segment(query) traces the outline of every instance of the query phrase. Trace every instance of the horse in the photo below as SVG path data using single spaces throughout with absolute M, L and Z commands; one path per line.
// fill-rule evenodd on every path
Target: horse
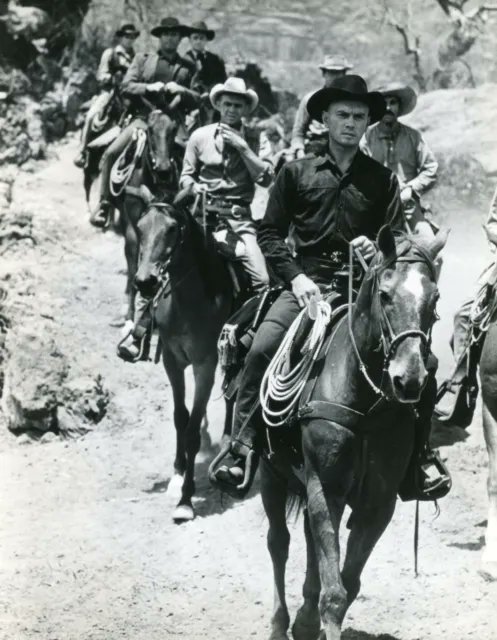
M 480 382 L 482 397 L 482 413 L 484 434 L 489 461 L 487 487 L 489 503 L 487 525 L 485 536 L 485 545 L 482 556 L 480 571 L 488 580 L 497 581 L 497 395 L 496 391 L 497 373 L 497 319 L 494 314 L 483 342 L 480 363 Z
M 89 125 L 89 129 L 87 142 L 85 163 L 83 169 L 83 184 L 86 203 L 89 209 L 92 187 L 99 174 L 100 161 L 105 150 L 117 136 L 122 126 L 122 122 L 125 115 L 125 106 L 123 98 L 117 85 L 112 90 L 102 113 L 94 116 Z
M 124 247 L 127 266 L 127 279 L 125 293 L 127 300 L 127 308 L 123 322 L 131 325 L 134 319 L 136 290 L 135 285 L 135 278 L 138 266 L 139 244 L 137 234 L 138 221 L 154 197 L 164 201 L 172 201 L 178 189 L 180 165 L 182 150 L 178 149 L 175 139 L 178 128 L 178 122 L 174 109 L 160 110 L 152 109 L 148 117 L 146 127 L 140 127 L 145 139 L 145 146 L 136 163 L 129 165 L 131 174 L 125 185 L 113 199 L 120 212 L 120 225 L 124 240 Z
M 173 520 L 178 523 L 194 519 L 192 497 L 195 491 L 194 474 L 195 459 L 200 447 L 200 428 L 213 385 L 218 356 L 217 343 L 221 330 L 233 307 L 234 298 L 232 281 L 225 261 L 219 254 L 212 235 L 205 232 L 188 209 L 165 203 L 152 203 L 138 223 L 141 256 L 135 282 L 142 296 L 149 299 L 155 298 L 154 325 L 158 329 L 164 367 L 172 388 L 174 407 L 174 421 L 177 437 L 173 476 L 168 489 L 181 485 L 181 496 L 173 514 Z M 195 386 L 193 404 L 190 413 L 185 404 L 185 368 L 192 364 Z M 157 293 L 166 274 L 168 279 L 163 294 Z
M 439 234 L 432 242 L 416 241 L 405 235 L 396 238 L 389 227 L 383 227 L 378 234 L 379 251 L 368 268 L 353 306 L 350 297 L 348 314 L 338 321 L 303 393 L 303 402 L 296 418 L 301 431 L 300 442 L 303 470 L 301 487 L 304 504 L 304 525 L 307 553 L 307 566 L 303 591 L 304 601 L 297 614 L 292 630 L 294 640 L 340 640 L 343 617 L 359 593 L 361 573 L 374 547 L 393 516 L 397 494 L 411 459 L 415 438 L 413 405 L 418 401 L 428 378 L 426 365 L 438 291 L 434 261 L 445 243 L 447 235 Z M 274 598 L 270 640 L 287 640 L 290 619 L 285 597 L 285 573 L 290 537 L 286 522 L 287 501 L 295 490 L 296 476 L 289 456 L 276 450 L 261 456 L 261 496 L 269 522 L 267 542 L 273 566 Z M 340 571 L 339 529 L 346 504 L 351 507 L 348 542 L 343 567 Z M 269 440 L 274 430 L 269 429 Z

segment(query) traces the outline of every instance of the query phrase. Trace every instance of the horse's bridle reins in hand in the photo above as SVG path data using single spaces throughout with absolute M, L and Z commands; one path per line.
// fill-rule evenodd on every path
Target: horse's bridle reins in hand
M 348 304 L 348 330 L 352 346 L 359 364 L 359 368 L 365 379 L 375 394 L 386 400 L 390 399 L 382 388 L 384 376 L 388 370 L 388 366 L 398 347 L 406 338 L 417 337 L 421 340 L 426 359 L 431 343 L 431 332 L 433 324 L 437 318 L 435 313 L 428 334 L 419 329 L 408 329 L 395 334 L 379 297 L 378 280 L 378 267 L 387 268 L 398 262 L 422 263 L 427 264 L 435 280 L 435 269 L 433 261 L 426 251 L 409 238 L 410 246 L 414 245 L 419 253 L 418 257 L 404 254 L 399 256 L 396 255 L 384 262 L 371 268 L 375 269 L 373 295 L 378 297 L 378 305 L 381 315 L 380 327 L 381 335 L 380 339 L 384 354 L 381 385 L 377 386 L 371 378 L 357 346 L 353 330 L 352 319 L 354 306 L 353 289 L 353 272 L 354 258 L 357 258 L 365 272 L 370 269 L 359 251 L 349 244 Z

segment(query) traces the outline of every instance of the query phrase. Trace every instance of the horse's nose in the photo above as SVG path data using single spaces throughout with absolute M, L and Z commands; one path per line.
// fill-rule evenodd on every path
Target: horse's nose
M 143 275 L 137 274 L 135 278 L 135 285 L 138 290 L 144 297 L 148 297 L 152 296 L 155 292 L 158 284 L 158 279 L 156 275 L 152 274 Z
M 418 377 L 413 378 L 409 377 L 400 376 L 394 376 L 392 380 L 395 397 L 401 402 L 408 403 L 414 403 L 419 401 L 424 384 L 424 377 L 422 380 Z

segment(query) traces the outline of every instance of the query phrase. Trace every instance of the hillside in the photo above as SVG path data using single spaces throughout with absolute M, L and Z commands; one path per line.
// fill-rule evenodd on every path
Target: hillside
M 325 53 L 342 52 L 355 64 L 355 69 L 374 83 L 396 78 L 411 80 L 412 66 L 403 51 L 401 36 L 384 21 L 383 2 L 378 0 L 366 3 L 361 0 L 336 0 L 332 3 L 321 0 L 311 0 L 304 3 L 293 0 L 271 1 L 253 0 L 172 0 L 166 4 L 158 0 L 93 0 L 85 22 L 85 28 L 90 35 L 96 29 L 110 37 L 113 30 L 123 19 L 135 21 L 143 31 L 137 44 L 139 49 L 154 46 L 155 39 L 148 35 L 149 29 L 165 14 L 175 15 L 186 23 L 204 19 L 218 33 L 212 47 L 230 61 L 238 56 L 259 63 L 269 78 L 278 87 L 302 93 L 319 83 L 319 72 L 316 67 Z M 438 45 L 450 30 L 449 22 L 434 0 L 416 0 L 412 3 L 414 32 L 419 35 L 422 60 L 427 76 L 433 72 Z M 487 81 L 497 81 L 497 62 L 495 58 L 496 29 L 497 19 L 490 13 L 489 18 L 476 43 L 465 57 L 471 66 L 477 84 Z M 389 0 L 389 5 L 394 8 L 396 16 L 403 19 L 406 4 L 404 0 Z

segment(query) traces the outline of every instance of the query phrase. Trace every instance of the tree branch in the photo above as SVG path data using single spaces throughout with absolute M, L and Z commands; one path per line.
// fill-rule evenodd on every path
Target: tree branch
M 397 20 L 392 11 L 385 0 L 384 4 L 385 10 L 385 19 L 387 24 L 395 28 L 402 38 L 406 55 L 411 56 L 413 59 L 416 72 L 415 78 L 418 83 L 421 90 L 426 90 L 426 83 L 421 64 L 421 58 L 420 39 L 419 35 L 413 33 L 410 26 L 412 15 L 412 9 L 409 1 L 407 5 L 407 21 L 405 25 L 402 24 Z

